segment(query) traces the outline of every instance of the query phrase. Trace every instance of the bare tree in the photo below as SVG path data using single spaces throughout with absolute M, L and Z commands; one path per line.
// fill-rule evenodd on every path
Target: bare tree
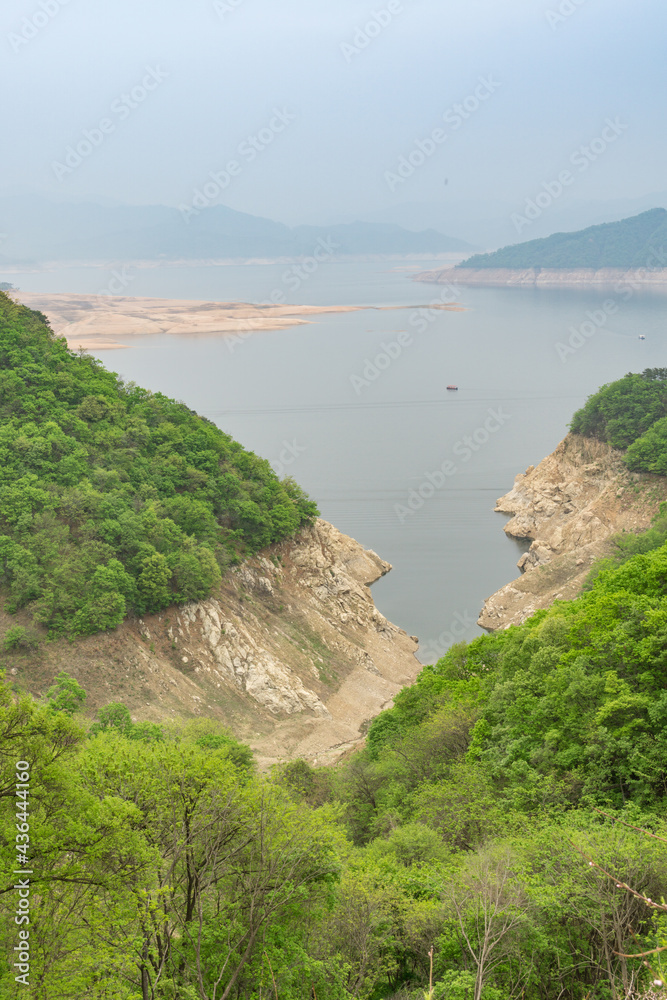
M 470 862 L 450 889 L 449 897 L 458 925 L 458 929 L 464 948 L 472 960 L 476 973 L 474 1000 L 480 1000 L 484 985 L 489 975 L 505 958 L 511 949 L 512 940 L 523 921 L 528 907 L 528 899 L 513 866 L 513 858 L 508 850 L 492 852 L 484 850 L 471 857 Z
M 291 903 L 330 881 L 338 873 L 329 838 L 304 812 L 267 784 L 255 802 L 248 802 L 243 825 L 231 840 L 215 834 L 208 848 L 200 857 L 195 876 L 196 890 L 192 915 L 181 912 L 182 934 L 191 944 L 190 962 L 202 1000 L 228 1000 L 244 969 L 250 961 L 263 932 Z M 216 941 L 214 950 L 209 946 L 212 939 Z
M 591 855 L 591 849 L 586 851 L 572 843 L 572 847 L 587 861 L 590 874 L 589 883 L 596 883 L 598 899 L 604 898 L 606 906 L 600 905 L 600 928 L 596 927 L 604 942 L 605 966 L 614 997 L 630 995 L 634 987 L 636 974 L 628 965 L 628 960 L 642 960 L 642 964 L 649 969 L 654 978 L 654 984 L 660 987 L 664 985 L 659 973 L 651 966 L 649 959 L 667 950 L 667 945 L 644 950 L 627 951 L 627 941 L 638 943 L 637 931 L 646 921 L 650 911 L 667 914 L 667 905 L 663 899 L 657 900 L 662 879 L 657 878 L 648 851 L 630 859 L 628 850 L 619 851 L 619 856 L 603 865 Z M 599 809 L 595 809 L 600 815 L 612 820 L 615 825 L 614 839 L 619 839 L 618 831 L 624 828 L 641 834 L 647 838 L 647 845 L 652 840 L 663 844 L 667 843 L 665 839 L 648 830 L 633 825 Z M 614 971 L 617 966 L 620 973 L 622 993 L 617 988 Z M 622 869 L 623 875 L 616 874 Z

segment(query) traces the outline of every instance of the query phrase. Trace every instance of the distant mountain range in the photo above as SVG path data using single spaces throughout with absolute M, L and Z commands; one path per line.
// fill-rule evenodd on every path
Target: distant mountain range
M 580 269 L 631 268 L 646 265 L 667 264 L 667 209 L 656 208 L 617 222 L 595 225 L 576 232 L 554 234 L 548 237 L 504 247 L 492 253 L 477 254 L 459 264 L 456 268 L 475 269 Z M 662 252 L 666 252 L 663 260 L 655 255 Z
M 89 203 L 79 204 L 55 203 L 42 198 L 19 197 L 0 199 L 0 264 L 20 264 L 30 261 L 71 260 L 205 259 L 309 256 L 323 243 L 333 255 L 433 254 L 471 251 L 474 246 L 431 229 L 415 232 L 394 224 L 355 222 L 327 227 L 299 226 L 295 228 L 218 205 L 182 211 L 164 206 L 107 206 Z
M 538 217 L 530 220 L 530 226 L 522 229 L 519 236 L 511 217 L 521 207 L 512 196 L 495 197 L 489 192 L 477 192 L 474 198 L 458 191 L 458 182 L 453 178 L 440 197 L 422 201 L 406 201 L 379 209 L 370 209 L 365 212 L 332 221 L 353 221 L 357 216 L 368 222 L 393 223 L 409 230 L 417 231 L 429 228 L 454 236 L 461 236 L 476 245 L 475 249 L 487 252 L 520 240 L 544 238 L 555 232 L 572 232 L 606 222 L 619 220 L 639 214 L 655 207 L 667 207 L 667 191 L 654 191 L 638 197 L 596 199 L 579 197 L 574 192 L 555 202 Z

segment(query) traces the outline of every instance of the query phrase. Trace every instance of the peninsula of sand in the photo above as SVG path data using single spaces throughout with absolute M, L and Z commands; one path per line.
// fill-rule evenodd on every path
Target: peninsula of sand
M 321 306 L 280 304 L 251 304 L 240 302 L 216 302 L 193 300 L 175 300 L 159 298 L 58 293 L 36 293 L 16 291 L 11 294 L 22 303 L 46 315 L 55 333 L 66 338 L 69 348 L 95 351 L 130 347 L 134 337 L 156 334 L 199 335 L 226 335 L 242 337 L 261 331 L 277 331 L 310 322 L 319 314 L 351 312 L 369 308 L 390 309 L 409 308 L 400 306 L 381 306 L 377 307 L 338 305 Z M 458 311 L 463 308 L 456 303 L 443 303 L 426 308 Z

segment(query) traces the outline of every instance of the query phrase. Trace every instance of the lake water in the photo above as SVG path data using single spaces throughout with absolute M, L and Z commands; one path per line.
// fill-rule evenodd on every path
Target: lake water
M 389 619 L 420 638 L 424 663 L 441 654 L 453 639 L 479 634 L 475 621 L 485 598 L 516 576 L 521 547 L 503 534 L 504 517 L 493 512 L 496 498 L 511 488 L 515 475 L 551 452 L 566 433 L 571 414 L 602 384 L 630 372 L 667 364 L 664 297 L 645 291 L 625 300 L 612 292 L 559 290 L 461 288 L 459 298 L 466 311 L 419 313 L 417 307 L 440 297 L 442 287 L 412 282 L 409 271 L 442 266 L 442 261 L 328 261 L 300 283 L 288 263 L 126 269 L 127 295 L 218 300 L 268 301 L 275 289 L 283 292 L 288 302 L 316 304 L 402 305 L 404 310 L 360 312 L 316 317 L 313 323 L 282 332 L 256 333 L 238 338 L 175 336 L 132 338 L 132 349 L 99 353 L 106 365 L 138 383 L 184 401 L 272 463 L 282 475 L 292 475 L 317 501 L 323 516 L 392 563 L 395 570 L 373 587 L 376 604 Z M 112 271 L 90 266 L 6 276 L 25 291 L 97 292 L 107 287 Z M 618 311 L 606 316 L 601 304 L 611 297 Z M 570 336 L 585 323 L 586 336 Z M 447 392 L 448 383 L 459 385 L 458 392 Z

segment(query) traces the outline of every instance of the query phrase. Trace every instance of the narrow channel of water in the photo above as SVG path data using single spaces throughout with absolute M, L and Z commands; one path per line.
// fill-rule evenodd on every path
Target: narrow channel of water
M 176 336 L 132 338 L 132 349 L 99 353 L 105 364 L 125 377 L 186 402 L 299 483 L 318 501 L 323 516 L 395 565 L 394 571 L 374 586 L 376 604 L 387 617 L 421 639 L 427 662 L 459 635 L 470 638 L 479 631 L 474 623 L 485 597 L 516 576 L 520 547 L 502 533 L 503 517 L 493 512 L 496 498 L 511 488 L 515 475 L 551 452 L 565 434 L 572 412 L 601 385 L 628 372 L 667 364 L 664 298 L 646 291 L 619 305 L 619 310 L 569 354 L 557 351 L 609 297 L 609 292 L 557 290 L 463 288 L 460 299 L 466 311 L 419 314 L 415 309 L 441 295 L 439 286 L 414 283 L 397 262 L 331 262 L 291 291 L 286 279 L 290 264 L 140 268 L 134 270 L 127 294 L 218 300 L 266 301 L 275 287 L 284 290 L 288 301 L 318 304 L 405 305 L 397 311 L 372 310 L 319 317 L 311 324 L 278 333 L 256 333 L 232 344 L 225 338 Z M 9 277 L 25 291 L 92 292 L 107 287 L 109 269 L 68 268 Z

